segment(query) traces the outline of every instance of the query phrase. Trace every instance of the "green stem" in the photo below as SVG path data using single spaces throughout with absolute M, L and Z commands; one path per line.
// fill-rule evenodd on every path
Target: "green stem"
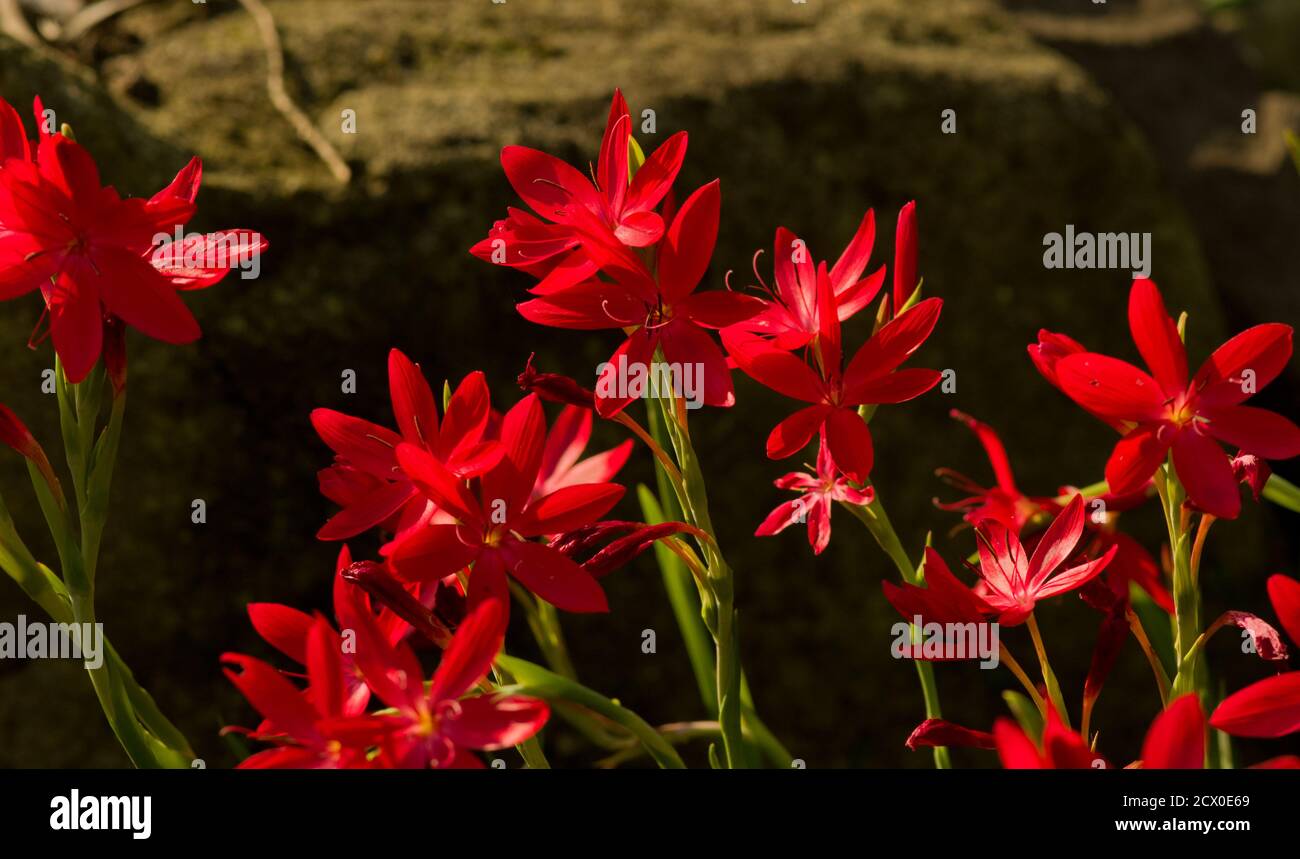
M 886 554 L 894 563 L 904 581 L 913 585 L 921 584 L 921 576 L 909 558 L 888 517 L 878 491 L 869 506 L 843 504 L 851 513 L 861 520 Z M 929 662 L 922 660 L 913 660 L 921 685 L 927 719 L 940 719 L 942 715 L 933 667 Z M 935 768 L 942 769 L 951 769 L 951 759 L 947 747 L 934 747 Z
M 624 727 L 640 741 L 648 753 L 661 768 L 684 769 L 685 765 L 676 751 L 655 729 L 634 713 L 617 702 L 575 682 L 530 662 L 503 654 L 497 657 L 497 665 L 513 678 L 514 684 L 501 689 L 501 693 L 526 695 L 550 701 L 564 701 L 584 707 Z
M 1034 614 L 1031 612 L 1027 619 L 1027 625 L 1029 629 L 1049 697 L 1065 727 L 1070 728 L 1070 722 L 1067 710 L 1059 683 L 1050 663 L 1042 637 Z
M 742 730 L 741 672 L 736 615 L 734 605 L 734 575 L 718 549 L 709 511 L 704 478 L 687 430 L 674 413 L 678 404 L 673 399 L 654 399 L 659 407 L 663 427 L 671 440 L 683 484 L 682 506 L 686 521 L 708 534 L 711 539 L 698 541 L 707 565 L 707 587 L 701 590 L 703 620 L 715 643 L 715 676 L 718 718 L 721 728 L 726 765 L 730 768 L 743 768 L 749 765 L 749 757 Z

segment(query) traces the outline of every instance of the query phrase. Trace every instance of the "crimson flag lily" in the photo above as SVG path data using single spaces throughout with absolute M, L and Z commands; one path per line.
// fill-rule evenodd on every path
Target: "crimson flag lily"
M 1129 329 L 1150 373 L 1116 358 L 1088 352 L 1069 353 L 1055 362 L 1053 370 L 1061 389 L 1084 408 L 1119 426 L 1124 435 L 1106 464 L 1106 477 L 1112 492 L 1123 494 L 1137 489 L 1150 479 L 1172 449 L 1173 465 L 1193 507 L 1220 518 L 1236 518 L 1242 501 L 1230 461 L 1217 442 L 1238 446 L 1242 451 L 1266 459 L 1286 459 L 1300 454 L 1300 427 L 1280 415 L 1241 403 L 1282 373 L 1292 352 L 1292 327 L 1271 322 L 1247 329 L 1218 348 L 1189 381 L 1186 353 L 1175 323 L 1169 315 L 1156 285 L 1148 279 L 1137 279 L 1130 290 Z
M 1282 673 L 1257 682 L 1230 695 L 1216 709 L 1209 720 L 1214 727 L 1234 736 L 1272 738 L 1300 731 L 1300 670 Z M 1268 579 L 1268 592 L 1278 619 L 1292 641 L 1300 646 L 1300 581 L 1280 574 Z
M 658 247 L 654 274 L 637 256 L 620 245 L 594 241 L 587 250 L 613 282 L 594 277 L 564 289 L 540 295 L 517 306 L 520 313 L 532 322 L 553 327 L 582 330 L 621 329 L 631 333 L 601 370 L 596 383 L 596 409 L 605 418 L 619 413 L 638 395 L 627 382 L 631 374 L 649 371 L 659 348 L 668 366 L 701 368 L 703 404 L 726 407 L 735 403 L 731 375 L 725 357 L 708 332 L 744 321 L 763 309 L 761 300 L 729 291 L 695 292 L 710 262 L 716 240 L 720 211 L 720 185 L 716 180 L 697 190 L 682 204 Z
M 993 428 L 957 410 L 949 413 L 973 431 L 985 449 L 994 473 L 996 484 L 991 488 L 981 487 L 969 478 L 949 469 L 939 469 L 937 474 L 952 486 L 971 493 L 969 497 L 950 503 L 935 502 L 938 508 L 963 512 L 963 518 L 974 526 L 986 520 L 994 520 L 1018 535 L 1031 523 L 1059 515 L 1063 508 L 1055 497 L 1028 496 L 1018 488 L 1005 447 Z M 1093 521 L 1087 516 L 1084 527 L 1093 535 L 1088 550 L 1097 555 L 1116 546 L 1115 556 L 1106 573 L 1127 596 L 1127 582 L 1134 581 L 1146 591 L 1159 606 L 1170 613 L 1174 611 L 1172 597 L 1163 584 L 1159 568 L 1149 552 L 1130 536 Z M 1105 495 L 1098 499 L 1108 512 L 1119 512 L 1146 501 L 1146 492 L 1141 490 L 1128 496 Z M 1060 495 L 1073 495 L 1073 490 L 1062 488 Z M 1029 547 L 1036 545 L 1035 538 L 1025 538 Z
M 819 332 L 817 268 L 805 243 L 784 226 L 776 231 L 773 265 L 775 283 L 774 300 L 766 303 L 764 311 L 739 325 L 744 329 L 770 338 L 771 345 L 779 349 L 792 350 L 801 348 L 816 338 Z M 867 266 L 875 239 L 874 211 L 868 210 L 850 242 L 828 273 L 836 300 L 838 318 L 842 323 L 868 305 L 875 298 L 884 282 L 885 270 L 883 266 L 865 278 L 860 277 Z
M 318 615 L 312 622 L 303 641 L 303 660 L 307 666 L 308 687 L 302 692 L 273 667 L 257 659 L 239 654 L 223 654 L 224 673 L 266 720 L 256 731 L 247 732 L 251 738 L 277 743 L 275 747 L 250 756 L 240 764 L 239 768 L 352 768 L 368 766 L 368 750 L 378 744 L 390 727 L 386 719 L 359 713 L 355 696 L 348 693 L 342 658 L 342 638 Z
M 384 717 L 390 728 L 382 743 L 386 762 L 401 768 L 480 768 L 484 765 L 469 750 L 495 750 L 514 746 L 535 735 L 547 721 L 550 710 L 545 702 L 529 697 L 489 693 L 464 697 L 485 678 L 503 643 L 506 624 L 506 612 L 500 599 L 489 599 L 472 610 L 455 634 L 427 687 L 418 661 L 407 646 L 359 648 L 358 657 L 368 682 L 379 697 L 397 712 Z
M 595 184 L 580 171 L 553 156 L 524 146 L 507 146 L 501 152 L 501 163 L 508 179 L 519 195 L 541 219 L 515 208 L 470 250 L 478 257 L 530 271 L 539 276 L 552 275 L 547 287 L 569 286 L 596 274 L 596 265 L 581 247 L 595 235 L 611 238 L 624 245 L 640 248 L 655 244 L 664 234 L 664 221 L 655 210 L 669 192 L 685 156 L 688 136 L 682 131 L 671 136 L 646 159 L 630 180 L 629 155 L 631 136 L 631 118 L 622 92 L 615 90 L 594 174 Z
M 816 473 L 791 472 L 775 480 L 776 488 L 799 491 L 800 497 L 783 503 L 773 510 L 755 532 L 755 536 L 774 536 L 793 524 L 806 522 L 809 542 L 817 555 L 821 554 L 829 543 L 831 535 L 831 518 L 834 502 L 865 506 L 870 504 L 874 498 L 874 490 L 870 487 L 855 490 L 847 478 L 842 476 L 832 460 L 824 439 L 819 446 Z
M 382 549 L 399 576 L 413 582 L 441 579 L 473 564 L 468 595 L 471 609 L 491 595 L 507 599 L 507 572 L 534 593 L 563 610 L 586 612 L 608 610 L 604 591 L 590 574 L 548 544 L 529 542 L 529 538 L 570 531 L 595 522 L 618 502 L 626 490 L 617 484 L 605 482 L 567 485 L 541 497 L 533 497 L 543 457 L 547 426 L 538 396 L 529 394 L 505 415 L 501 427 L 502 460 L 478 479 L 477 493 L 422 447 L 403 442 L 396 451 L 402 469 L 424 495 L 454 520 L 453 524 L 431 521 L 407 530 Z
M 787 396 L 810 404 L 779 423 L 767 438 L 767 455 L 773 459 L 785 459 L 802 449 L 818 431 L 825 438 L 833 461 L 854 483 L 866 484 L 874 459 L 871 433 L 856 409 L 861 405 L 905 402 L 933 388 L 942 379 L 939 371 L 919 368 L 897 369 L 927 338 L 936 324 L 943 302 L 936 297 L 922 302 L 880 328 L 842 368 L 841 330 L 829 275 L 823 262 L 818 273 L 821 330 L 812 348 L 817 368 L 749 333 L 733 328 L 723 332 L 724 344 L 737 366 L 761 384 Z
M 268 246 L 257 233 L 239 230 L 186 239 L 179 248 L 156 249 L 159 237 L 169 237 L 192 218 L 201 177 L 201 166 L 197 158 L 180 171 L 172 183 L 149 199 L 121 197 L 115 189 L 101 185 L 98 169 L 89 152 L 66 136 L 41 130 L 34 154 L 28 146 L 11 108 L 4 105 L 0 154 L 5 156 L 0 174 L 0 301 L 41 289 L 47 306 L 53 343 L 70 382 L 81 382 L 102 354 L 105 318 L 117 318 L 155 339 L 180 345 L 198 339 L 200 328 L 176 291 L 211 286 L 248 255 L 259 253 Z M 43 121 L 39 99 L 36 104 L 38 129 Z M 192 257 L 202 261 L 195 266 L 185 261 Z
M 999 718 L 994 725 L 994 739 L 1003 767 L 1009 769 L 1087 769 L 1110 768 L 1110 763 L 1093 751 L 1079 734 L 1065 727 L 1053 707 L 1049 709 L 1041 747 L 1033 741 L 1018 724 L 1008 718 Z M 1192 692 L 1174 700 L 1154 719 L 1144 740 L 1141 759 L 1130 766 L 1148 769 L 1201 769 L 1204 765 L 1205 743 L 1205 718 L 1198 697 Z
M 327 408 L 315 409 L 310 418 L 320 437 L 335 453 L 337 462 L 319 473 L 321 492 L 344 508 L 321 527 L 317 537 L 322 540 L 346 539 L 390 521 L 395 531 L 409 527 L 426 514 L 427 500 L 399 467 L 395 451 L 402 442 L 416 445 L 438 459 L 453 473 L 464 478 L 477 475 L 494 466 L 503 456 L 499 443 L 484 438 L 490 415 L 489 394 L 484 373 L 475 371 L 464 378 L 448 402 L 446 412 L 440 424 L 432 390 L 417 365 L 395 348 L 390 352 L 388 364 L 390 395 L 398 432 Z
M 1077 494 L 1046 530 L 1030 556 L 1015 533 L 996 521 L 988 521 L 978 528 L 981 581 L 975 590 L 999 615 L 999 621 L 1006 626 L 1021 624 L 1033 611 L 1037 602 L 1079 588 L 1105 569 L 1119 550 L 1113 544 L 1100 558 L 1061 569 L 1073 557 L 1084 530 L 1084 512 L 1083 497 Z

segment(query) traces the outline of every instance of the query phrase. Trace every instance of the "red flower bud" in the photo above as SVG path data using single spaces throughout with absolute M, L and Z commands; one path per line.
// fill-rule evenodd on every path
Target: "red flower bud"
M 0 405 L 0 441 L 12 448 L 26 458 L 33 459 L 41 449 L 35 438 L 25 425 L 8 407 Z
M 918 286 L 918 243 L 915 206 L 915 201 L 910 201 L 901 210 L 897 221 L 893 289 L 893 313 L 895 317 L 899 314 Z
M 409 624 L 418 632 L 439 646 L 445 648 L 451 642 L 452 634 L 437 616 L 406 590 L 400 581 L 386 571 L 382 565 L 372 561 L 360 561 L 350 565 L 340 573 L 344 579 L 359 586 L 372 598 Z
M 595 397 L 592 391 L 583 388 L 572 378 L 558 374 L 537 372 L 532 365 L 534 354 L 530 355 L 524 371 L 516 378 L 520 388 L 531 393 L 535 393 L 544 400 L 578 406 L 589 409 L 595 408 Z
M 1270 466 L 1264 461 L 1253 455 L 1240 451 L 1231 462 L 1234 478 L 1251 489 L 1254 499 L 1258 501 L 1261 493 L 1272 472 Z
M 118 318 L 109 318 L 104 324 L 102 356 L 108 378 L 112 386 L 114 398 L 120 398 L 125 390 L 127 381 L 127 359 L 125 333 L 125 325 Z

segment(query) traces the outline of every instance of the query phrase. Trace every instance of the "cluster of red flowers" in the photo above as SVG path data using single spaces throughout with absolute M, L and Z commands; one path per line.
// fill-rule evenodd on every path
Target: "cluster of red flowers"
M 937 370 L 902 367 L 935 329 L 943 301 L 920 296 L 915 203 L 898 215 L 892 289 L 877 305 L 887 270 L 867 271 L 877 229 L 871 210 L 834 264 L 814 260 L 804 241 L 783 226 L 775 234 L 772 289 L 760 277 L 754 291 L 699 290 L 712 258 L 721 210 L 720 183 L 711 181 L 678 200 L 673 187 L 688 147 L 683 131 L 646 156 L 632 136 L 628 105 L 616 91 L 591 178 L 552 155 L 515 145 L 501 152 L 506 177 L 530 210 L 511 208 L 470 251 L 481 259 L 523 271 L 535 280 L 518 312 L 537 324 L 565 329 L 618 331 L 623 339 L 588 390 L 572 379 L 527 368 L 519 383 L 532 393 L 502 414 L 492 410 L 483 374 L 470 373 L 447 399 L 441 421 L 430 388 L 414 363 L 394 350 L 389 363 L 395 430 L 322 408 L 312 420 L 337 461 L 319 475 L 322 492 L 342 508 L 320 531 L 321 539 L 346 539 L 376 528 L 390 536 L 361 575 L 341 560 L 335 607 L 340 625 L 359 632 L 355 659 L 336 657 L 336 634 L 326 621 L 279 608 L 254 606 L 254 621 L 269 642 L 308 668 L 305 694 L 253 659 L 229 657 L 245 670 L 236 680 L 268 720 L 254 735 L 279 744 L 248 765 L 468 765 L 463 749 L 497 749 L 533 735 L 548 716 L 542 702 L 494 694 L 485 678 L 504 631 L 511 582 L 570 612 L 607 609 L 599 578 L 658 540 L 691 527 L 602 521 L 625 492 L 614 480 L 632 442 L 582 461 L 594 414 L 636 426 L 624 413 L 635 396 L 612 375 L 656 362 L 702 367 L 702 403 L 726 408 L 735 402 L 732 367 L 803 405 L 770 432 L 765 450 L 771 459 L 787 459 L 818 439 L 814 473 L 786 473 L 775 485 L 800 494 L 776 508 L 755 532 L 765 537 L 804 522 L 815 554 L 828 546 L 833 505 L 873 506 L 871 420 L 876 406 L 913 400 L 942 381 Z M 1290 355 L 1290 327 L 1263 324 L 1220 348 L 1189 382 L 1181 336 L 1152 282 L 1134 284 L 1129 314 L 1135 342 L 1152 373 L 1088 351 L 1067 336 L 1042 331 L 1030 354 L 1045 378 L 1124 435 L 1105 471 L 1110 491 L 1087 498 L 1072 486 L 1045 497 L 1019 491 L 1004 448 L 991 427 L 954 411 L 985 445 L 997 479 L 993 489 L 941 469 L 968 497 L 940 507 L 961 511 L 977 536 L 976 584 L 964 585 L 933 548 L 925 549 L 923 583 L 884 584 L 886 597 L 905 618 L 954 623 L 1031 624 L 1037 602 L 1075 591 L 1105 616 L 1087 692 L 1093 702 L 1128 629 L 1131 583 L 1171 615 L 1176 607 L 1159 565 L 1137 541 L 1116 529 L 1117 516 L 1153 496 L 1152 478 L 1170 449 L 1192 509 L 1225 519 L 1238 515 L 1240 478 L 1258 490 L 1269 473 L 1261 460 L 1300 454 L 1300 430 L 1284 419 L 1240 403 L 1280 373 Z M 1101 757 L 1046 703 L 1041 739 L 1004 719 L 988 734 L 931 718 L 908 744 L 997 747 L 1006 766 L 1096 766 Z M 1286 673 L 1223 702 L 1212 723 L 1236 733 L 1294 730 L 1299 696 Z M 1155 721 L 1142 756 L 1147 766 L 1199 765 L 1204 757 L 1204 714 L 1197 696 L 1182 696 Z M 403 639 L 416 634 L 447 648 L 429 691 L 408 678 L 421 674 Z M 846 355 L 842 326 L 873 305 L 870 337 Z M 548 435 L 541 399 L 568 404 Z M 371 690 L 391 711 L 365 715 Z M 611 538 L 613 542 L 584 563 L 577 556 Z M 1231 461 L 1214 440 L 1242 448 Z M 1237 616 L 1233 622 L 1256 630 L 1272 628 Z M 1276 584 L 1275 602 L 1295 595 Z
M 255 729 L 228 728 L 269 745 L 243 762 L 245 767 L 476 767 L 484 764 L 475 753 L 529 743 L 550 717 L 548 703 L 516 692 L 497 666 L 513 599 L 579 613 L 609 610 L 601 579 L 661 541 L 694 572 L 718 648 L 716 684 L 740 680 L 722 654 L 734 643 L 716 616 L 725 564 L 681 459 L 686 418 L 669 393 L 634 391 L 615 377 L 633 367 L 698 367 L 702 404 L 725 408 L 736 402 L 732 368 L 801 405 L 767 435 L 767 457 L 788 460 L 817 441 L 816 466 L 777 478 L 776 487 L 799 493 L 773 510 L 754 533 L 767 537 L 802 523 L 816 555 L 827 549 L 836 502 L 887 528 L 871 476 L 876 454 L 869 425 L 879 405 L 903 403 L 928 392 L 944 378 L 938 370 L 903 366 L 936 328 L 943 301 L 920 295 L 915 203 L 898 213 L 891 291 L 883 265 L 868 273 L 877 221 L 869 210 L 836 262 L 817 261 L 796 233 L 781 227 L 774 240 L 772 288 L 759 275 L 752 291 L 699 290 L 713 258 L 721 210 L 720 182 L 709 182 L 678 199 L 674 186 L 687 151 L 687 135 L 676 133 L 647 156 L 632 135 L 628 105 L 616 91 L 591 178 L 552 155 L 514 145 L 501 152 L 505 174 L 530 211 L 511 207 L 470 253 L 528 274 L 535 282 L 517 309 L 529 321 L 561 329 L 618 331 L 622 340 L 592 386 L 527 366 L 518 381 L 527 394 L 506 409 L 494 410 L 485 374 L 473 371 L 439 401 L 419 366 L 396 349 L 388 357 L 392 425 L 318 408 L 311 423 L 336 458 L 318 474 L 321 493 L 340 508 L 317 534 L 325 542 L 381 535 L 376 559 L 355 562 L 345 544 L 335 567 L 333 620 L 277 604 L 250 605 L 251 622 L 267 643 L 299 667 L 285 672 L 249 655 L 225 654 L 226 674 L 264 718 Z M 1231 338 L 1190 375 L 1181 331 L 1152 281 L 1134 281 L 1127 311 L 1133 339 L 1149 370 L 1089 351 L 1065 334 L 1042 331 L 1028 352 L 1043 377 L 1120 434 L 1100 489 L 1065 486 L 1052 495 L 1024 494 L 994 428 L 954 410 L 986 449 L 996 481 L 991 488 L 944 468 L 938 473 L 965 496 L 937 506 L 960 513 L 976 537 L 969 586 L 927 545 L 919 571 L 897 557 L 906 582 L 883 584 L 885 597 L 907 621 L 1029 627 L 1042 665 L 1043 685 L 1033 685 L 1003 647 L 1003 654 L 1038 706 L 1038 719 L 998 719 L 987 733 L 930 717 L 909 737 L 908 745 L 995 748 L 1006 767 L 1109 767 L 1087 732 L 1090 710 L 1130 631 L 1147 650 L 1166 705 L 1146 735 L 1140 766 L 1199 767 L 1207 760 L 1206 724 L 1236 736 L 1277 737 L 1300 730 L 1300 672 L 1282 672 L 1231 694 L 1206 717 L 1210 697 L 1186 679 L 1205 640 L 1227 625 L 1248 631 L 1261 658 L 1281 664 L 1287 653 L 1280 634 L 1257 616 L 1232 611 L 1179 645 L 1180 673 L 1172 691 L 1133 611 L 1140 594 L 1183 626 L 1191 616 L 1157 560 L 1117 526 L 1118 516 L 1159 496 L 1193 578 L 1208 525 L 1240 514 L 1242 482 L 1258 496 L 1271 475 L 1265 460 L 1300 456 L 1300 426 L 1244 401 L 1281 373 L 1292 355 L 1292 328 L 1262 324 Z M 69 383 L 85 378 L 102 356 L 115 387 L 123 383 L 123 327 L 175 344 L 198 338 L 198 325 L 176 293 L 215 285 L 242 257 L 207 252 L 234 239 L 243 254 L 261 253 L 266 241 L 246 229 L 191 237 L 165 255 L 157 247 L 193 217 L 202 168 L 196 158 L 150 199 L 125 198 L 101 184 L 96 164 L 69 132 L 43 127 L 47 113 L 38 100 L 35 146 L 14 109 L 0 100 L 0 300 L 41 290 L 53 345 Z M 1072 729 L 1033 618 L 1038 603 L 1072 592 L 1103 616 L 1084 693 L 1083 728 Z M 625 426 L 656 455 L 688 522 L 643 523 L 606 518 L 626 493 L 616 480 L 634 441 L 584 458 L 597 416 Z M 647 394 L 669 400 L 678 415 L 673 457 L 626 412 L 633 399 Z M 0 405 L 0 441 L 27 457 L 56 493 L 59 485 L 41 447 L 13 413 Z M 1267 585 L 1281 627 L 1300 644 L 1300 582 L 1278 574 Z M 855 349 L 845 348 L 844 325 L 856 317 L 869 323 L 868 337 Z M 429 645 L 442 651 L 430 680 L 415 653 Z M 565 404 L 549 429 L 543 401 Z M 1193 555 L 1187 529 L 1195 515 L 1202 517 Z M 1288 756 L 1266 766 L 1300 766 Z
M 171 236 L 192 218 L 203 171 L 198 157 L 191 160 L 166 187 L 147 199 L 121 197 L 113 187 L 101 185 L 98 169 L 90 154 L 67 134 L 47 127 L 47 112 L 37 98 L 34 107 L 38 137 L 35 147 L 29 142 L 18 113 L 0 99 L 0 300 L 12 299 L 39 289 L 45 301 L 51 338 L 70 382 L 80 382 L 100 358 L 106 339 L 105 327 L 119 320 L 153 338 L 170 343 L 190 343 L 200 336 L 199 326 L 176 292 L 211 287 L 243 260 L 243 256 L 209 251 L 234 244 L 253 255 L 268 247 L 261 235 L 248 230 L 232 230 L 186 238 L 187 247 L 158 255 L 159 236 Z M 198 269 L 185 263 L 194 258 L 200 261 Z

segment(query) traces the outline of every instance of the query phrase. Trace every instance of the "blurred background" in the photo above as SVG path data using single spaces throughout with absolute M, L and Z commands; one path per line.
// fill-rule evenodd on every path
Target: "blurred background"
M 1300 4 L 1292 0 L 1217 3 L 1194 0 L 728 0 L 265 0 L 283 44 L 285 90 L 352 173 L 343 184 L 267 96 L 267 55 L 254 18 L 239 2 L 4 0 L 0 6 L 0 93 L 25 113 L 37 92 L 98 159 L 103 177 L 128 195 L 149 196 L 196 152 L 206 167 L 194 229 L 258 228 L 271 242 L 259 280 L 232 279 L 186 299 L 205 329 L 198 345 L 176 349 L 132 336 L 129 413 L 99 580 L 99 614 L 118 649 L 211 767 L 238 761 L 217 730 L 256 718 L 218 669 L 227 649 L 273 658 L 246 621 L 250 600 L 327 610 L 336 546 L 313 539 L 333 507 L 317 493 L 315 472 L 331 460 L 307 419 L 321 405 L 387 423 L 386 352 L 401 347 L 438 383 L 484 368 L 499 406 L 519 396 L 512 380 L 535 350 L 539 368 L 589 379 L 616 339 L 533 327 L 513 312 L 528 278 L 475 260 L 466 251 L 516 199 L 497 162 L 501 145 L 521 142 L 583 165 L 594 159 L 613 88 L 657 114 L 657 135 L 639 135 L 647 150 L 678 129 L 691 133 L 679 189 L 722 178 L 724 219 L 707 285 L 751 283 L 750 258 L 785 224 L 808 242 L 815 259 L 835 259 L 868 207 L 880 224 L 872 268 L 891 260 L 897 208 L 916 198 L 925 291 L 946 301 L 943 317 L 917 365 L 957 370 L 957 391 L 882 410 L 871 425 L 877 442 L 876 484 L 909 548 L 918 553 L 928 530 L 952 564 L 973 549 L 971 535 L 931 501 L 956 497 L 932 476 L 939 465 L 991 482 L 982 449 L 946 412 L 959 407 L 1002 432 L 1023 490 L 1041 495 L 1097 480 L 1115 437 L 1040 379 L 1024 351 L 1040 327 L 1071 333 L 1094 349 L 1136 359 L 1126 326 L 1127 272 L 1043 269 L 1043 234 L 1065 229 L 1152 233 L 1154 276 L 1174 313 L 1186 308 L 1193 365 L 1229 334 L 1260 321 L 1300 322 L 1300 179 L 1286 155 L 1284 129 L 1300 127 Z M 913 667 L 889 658 L 892 623 L 879 581 L 896 573 L 859 523 L 839 510 L 830 549 L 815 559 L 800 529 L 758 540 L 752 530 L 785 495 L 770 484 L 789 464 L 766 461 L 762 441 L 789 403 L 738 375 L 736 408 L 697 413 L 692 422 L 723 547 L 737 572 L 743 658 L 764 720 L 808 766 L 930 766 L 930 755 L 903 747 L 923 713 Z M 651 554 L 605 580 L 611 614 L 563 618 L 581 680 L 658 723 L 704 717 Z M 75 663 L 0 661 L 0 767 L 127 765 Z M 1297 572 L 1296 516 L 1248 502 L 1240 520 L 1215 526 L 1203 575 L 1208 618 L 1233 607 L 1271 616 L 1263 581 L 1273 571 Z M 0 306 L 0 397 L 31 425 L 57 461 L 56 403 L 39 389 L 53 352 L 22 348 L 41 313 L 36 297 Z M 1103 751 L 1119 762 L 1134 759 L 1159 699 L 1140 651 L 1129 641 L 1093 716 Z M 1072 595 L 1042 606 L 1039 617 L 1070 707 L 1077 708 L 1100 617 Z M 991 724 L 1011 675 L 945 664 L 937 669 L 945 716 L 976 728 Z M 0 488 L 29 543 L 53 558 L 18 457 L 0 460 Z M 1269 673 L 1227 634 L 1212 645 L 1213 668 L 1235 688 Z M 1296 364 L 1256 401 L 1298 419 Z M 1163 527 L 1157 506 L 1123 516 L 1123 526 L 1157 552 Z M 577 765 L 599 756 L 558 729 L 549 740 L 553 761 Z M 0 582 L 0 619 L 36 611 L 7 579 Z M 1238 747 L 1245 763 L 1288 749 L 1277 743 Z M 1004 636 L 1022 662 L 1033 660 L 1022 628 Z M 628 484 L 653 478 L 641 453 L 623 474 Z M 854 346 L 870 332 L 865 314 L 845 331 Z M 521 623 L 509 646 L 525 656 L 534 652 Z M 658 631 L 658 653 L 641 653 L 641 630 Z M 991 753 L 967 752 L 959 765 L 992 766 Z M 207 524 L 191 524 L 192 500 L 207 502 Z M 956 111 L 957 134 L 940 133 L 943 110 Z M 1242 134 L 1243 110 L 1257 111 L 1257 133 Z M 599 425 L 594 451 L 622 438 Z M 343 371 L 357 372 L 356 394 L 340 391 Z M 345 110 L 355 111 L 355 135 L 341 130 Z M 358 557 L 375 552 L 374 540 L 355 540 Z

